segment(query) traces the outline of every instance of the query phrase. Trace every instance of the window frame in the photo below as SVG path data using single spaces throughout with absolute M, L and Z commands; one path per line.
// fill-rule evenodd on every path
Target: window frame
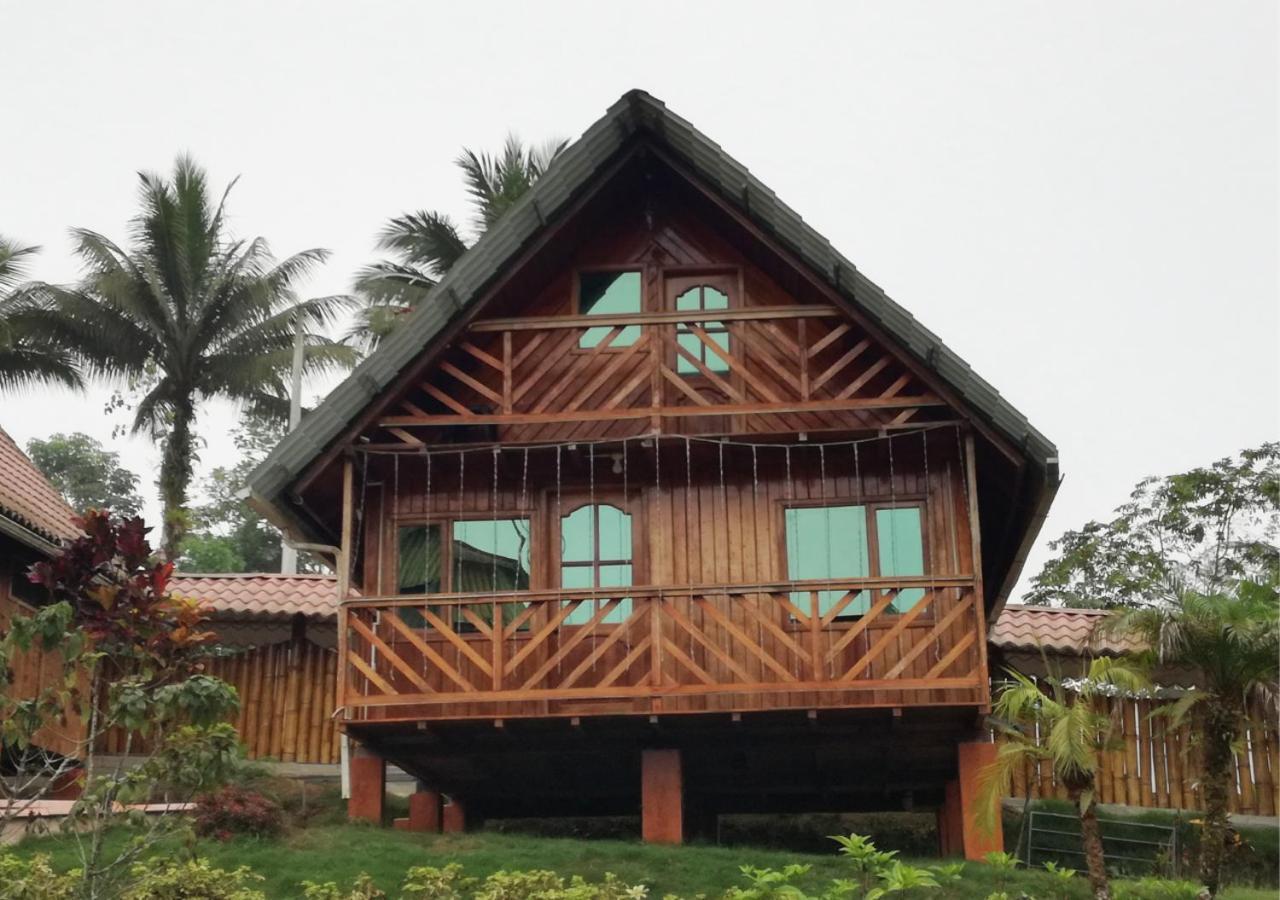
M 562 520 L 583 507 L 609 505 L 630 516 L 631 530 L 631 558 L 628 563 L 601 558 L 598 536 L 598 515 L 594 526 L 597 532 L 595 558 L 591 561 L 593 570 L 593 582 L 598 580 L 598 570 L 601 565 L 631 565 L 631 584 L 626 587 L 640 587 L 647 584 L 648 560 L 645 550 L 648 543 L 640 538 L 644 520 L 644 495 L 640 487 L 632 487 L 625 495 L 621 489 L 609 489 L 595 492 L 594 497 L 576 487 L 567 496 L 562 492 L 558 509 L 555 490 L 547 489 L 542 492 L 546 533 L 551 537 L 545 542 L 546 584 L 550 590 L 612 592 L 613 586 L 597 586 L 585 588 L 567 588 L 563 586 L 562 569 L 565 563 L 562 557 Z M 615 625 L 623 623 L 607 618 L 600 625 Z M 586 561 L 571 561 L 570 565 L 581 564 Z
M 666 267 L 662 271 L 664 311 L 677 312 L 677 299 L 693 288 L 710 287 L 725 295 L 727 300 L 725 311 L 742 309 L 744 289 L 741 269 L 734 267 Z M 673 326 L 672 345 L 664 355 L 668 360 L 668 365 L 680 378 L 699 382 L 701 386 L 715 388 L 714 383 L 699 369 L 689 372 L 680 370 L 681 365 L 687 362 L 677 349 L 679 336 L 692 333 L 681 329 L 681 324 Z M 707 354 L 714 355 L 705 345 L 701 345 L 698 358 L 714 375 L 740 388 L 740 376 L 726 363 L 722 371 L 707 364 Z M 726 342 L 724 349 L 727 356 L 733 357 L 734 347 L 739 341 L 732 321 L 721 321 L 720 327 L 709 333 L 724 334 Z
M 590 274 L 618 274 L 636 273 L 640 279 L 640 302 L 638 311 L 625 315 L 639 315 L 648 312 L 649 303 L 645 286 L 645 270 L 642 264 L 603 264 L 574 267 L 572 274 L 571 284 L 570 315 L 588 318 L 594 314 L 582 310 L 582 276 Z M 638 330 L 635 340 L 628 343 L 620 343 L 622 333 L 607 347 L 600 349 L 598 344 L 584 347 L 581 343 L 590 328 L 607 328 L 610 326 L 586 326 L 582 334 L 570 350 L 574 353 L 587 354 L 599 352 L 608 353 L 629 351 L 643 337 L 645 325 L 635 325 Z
M 780 567 L 786 581 L 791 583 L 789 560 L 789 540 L 786 511 L 790 509 L 847 506 L 863 506 L 866 520 L 864 526 L 867 537 L 868 571 L 867 579 L 890 578 L 881 572 L 877 511 L 912 508 L 920 510 L 922 565 L 924 575 L 903 577 L 927 577 L 934 574 L 928 527 L 929 517 L 929 502 L 926 494 L 914 492 L 890 497 L 880 495 L 859 498 L 843 497 L 797 499 L 780 498 L 776 502 L 778 506 Z M 861 618 L 863 614 L 837 615 L 835 622 L 851 622 Z M 917 618 L 931 618 L 934 614 L 931 610 L 918 614 Z M 904 613 L 886 611 L 881 616 L 895 616 Z M 873 589 L 872 594 L 877 597 L 881 591 Z
M 419 596 L 418 594 L 399 594 L 399 576 L 401 557 L 400 529 L 420 526 L 443 525 L 441 555 L 442 589 L 434 594 L 427 593 L 420 596 L 440 596 L 464 593 L 482 595 L 490 592 L 464 592 L 453 589 L 454 559 L 453 549 L 454 537 L 453 525 L 458 522 L 486 522 L 523 519 L 529 523 L 529 590 L 534 590 L 537 583 L 537 558 L 536 511 L 532 509 L 522 511 L 500 510 L 495 513 L 477 511 L 458 514 L 445 512 L 426 514 L 413 514 L 400 517 L 392 517 L 389 524 L 392 530 L 391 540 L 394 550 L 390 573 L 395 590 L 394 596 Z

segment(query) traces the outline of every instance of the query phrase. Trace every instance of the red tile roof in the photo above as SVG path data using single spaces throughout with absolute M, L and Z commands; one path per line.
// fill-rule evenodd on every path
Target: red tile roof
M 312 620 L 332 619 L 336 614 L 337 598 L 336 578 L 329 575 L 288 575 L 273 573 L 219 574 L 177 573 L 171 580 L 170 587 L 175 594 L 205 602 L 214 609 L 214 618 L 254 618 L 289 619 L 296 613 L 302 613 Z
M 72 509 L 7 432 L 0 428 L 0 517 L 6 518 L 49 543 L 59 544 L 61 540 L 75 537 L 79 532 L 72 522 L 74 513 Z
M 1106 610 L 1054 608 L 1008 603 L 989 631 L 989 643 L 994 647 L 1006 650 L 1030 650 L 1082 655 L 1086 653 L 1103 654 L 1117 654 L 1137 649 L 1139 644 L 1133 639 L 1120 636 L 1099 634 L 1099 625 L 1108 614 Z

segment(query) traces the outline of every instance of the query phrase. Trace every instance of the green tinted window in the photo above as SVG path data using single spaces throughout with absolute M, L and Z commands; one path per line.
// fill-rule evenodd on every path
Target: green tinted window
M 454 592 L 470 592 L 527 590 L 529 586 L 529 523 L 527 519 L 462 520 L 453 523 L 452 567 L 453 571 L 452 587 Z
M 881 575 L 888 576 L 898 575 L 909 576 L 925 574 L 921 519 L 921 513 L 918 507 L 876 510 L 876 527 L 878 546 L 878 561 Z M 891 608 L 899 613 L 910 609 L 924 597 L 924 590 L 916 588 L 902 591 L 894 601 Z
M 685 324 L 678 324 L 676 340 L 681 349 L 688 353 L 677 353 L 677 372 L 681 374 L 699 374 L 700 370 L 689 357 L 698 360 L 707 370 L 717 373 L 729 372 L 729 364 Z M 676 311 L 720 310 L 728 308 L 728 295 L 710 286 L 701 285 L 687 290 L 676 298 Z M 699 323 L 704 332 L 713 343 L 727 354 L 729 350 L 729 334 L 724 321 L 705 321 Z
M 441 592 L 442 586 L 440 524 L 403 526 L 398 531 L 398 567 L 397 592 L 401 594 L 428 594 Z
M 612 315 L 640 313 L 642 309 L 642 283 L 640 272 L 584 272 L 579 277 L 579 313 L 585 315 Z M 583 348 L 592 348 L 601 343 L 610 331 L 610 327 L 602 326 L 587 329 L 580 339 L 579 346 Z M 623 347 L 633 345 L 640 335 L 640 326 L 625 326 L 608 346 Z
M 870 575 L 869 549 L 866 510 L 864 506 L 790 507 L 785 513 L 788 571 L 788 577 L 794 580 L 857 578 Z M 825 615 L 845 594 L 841 590 L 819 591 L 819 611 Z M 859 615 L 865 613 L 870 605 L 865 591 L 842 610 L 841 615 Z M 794 593 L 791 599 L 798 608 L 807 612 L 811 606 L 808 593 Z
M 632 584 L 632 539 L 630 515 L 610 505 L 582 506 L 562 518 L 561 537 L 561 585 L 565 588 L 601 588 L 624 587 Z M 604 597 L 581 604 L 565 619 L 565 624 L 585 624 L 610 597 Z M 627 597 L 601 621 L 606 623 L 623 621 L 630 614 L 631 600 Z

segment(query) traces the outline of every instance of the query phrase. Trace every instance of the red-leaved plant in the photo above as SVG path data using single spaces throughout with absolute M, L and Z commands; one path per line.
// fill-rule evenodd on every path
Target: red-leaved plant
M 283 828 L 283 817 L 281 807 L 273 800 L 258 792 L 237 785 L 227 785 L 216 791 L 201 795 L 196 799 L 194 821 L 196 833 L 225 841 L 236 835 L 249 835 L 257 837 L 270 837 L 278 834 Z

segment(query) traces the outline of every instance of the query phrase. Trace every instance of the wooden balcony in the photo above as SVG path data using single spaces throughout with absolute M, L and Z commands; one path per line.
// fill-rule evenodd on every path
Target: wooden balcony
M 928 576 L 719 586 L 634 586 L 619 590 L 537 591 L 495 595 L 461 594 L 347 600 L 340 608 L 340 679 L 338 701 L 343 717 L 360 722 L 715 712 L 863 707 L 984 706 L 989 701 L 982 611 L 972 578 Z
M 670 430 L 673 422 L 729 416 L 727 431 L 743 431 L 748 417 L 806 416 L 798 427 L 814 428 L 872 424 L 881 430 L 914 427 L 926 419 L 949 415 L 942 400 L 880 344 L 847 321 L 834 307 L 817 305 L 751 307 L 708 311 L 530 317 L 474 321 L 456 344 L 376 422 L 384 441 L 376 437 L 374 447 L 414 450 L 430 442 L 418 429 L 446 426 L 514 426 L 528 429 L 558 423 L 618 423 L 651 432 Z

